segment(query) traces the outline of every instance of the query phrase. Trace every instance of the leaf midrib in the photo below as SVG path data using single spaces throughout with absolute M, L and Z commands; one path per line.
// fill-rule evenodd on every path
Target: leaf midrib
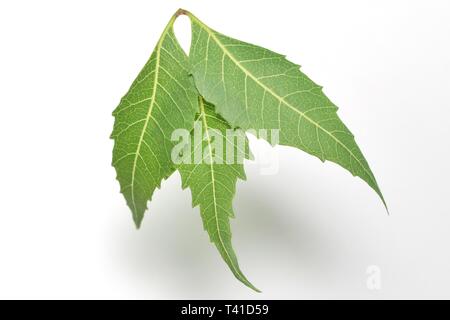
M 212 183 L 212 188 L 214 208 L 214 216 L 216 224 L 217 231 L 217 235 L 219 239 L 220 245 L 224 251 L 227 256 L 232 268 L 235 273 L 239 277 L 242 282 L 247 283 L 247 281 L 241 277 L 239 269 L 235 266 L 233 260 L 230 255 L 226 247 L 222 238 L 219 226 L 219 219 L 217 209 L 217 201 L 216 196 L 215 181 L 213 161 L 213 156 L 212 152 L 211 141 L 209 133 L 209 127 L 206 120 L 206 113 L 204 107 L 204 103 L 202 97 L 199 100 L 200 113 L 205 131 L 208 146 L 208 150 L 210 157 L 210 167 Z
M 154 77 L 151 100 L 142 131 L 139 139 L 135 156 L 133 164 L 131 182 L 131 193 L 133 208 L 134 208 L 133 213 L 134 219 L 136 222 L 139 221 L 139 217 L 137 215 L 137 209 L 135 199 L 135 187 L 134 189 L 135 182 L 137 163 L 140 156 L 140 151 L 143 141 L 149 122 L 151 118 L 152 111 L 155 104 L 159 73 L 160 65 L 160 55 L 162 44 L 167 34 L 170 29 L 169 25 L 164 31 L 158 43 L 155 51 L 156 53 L 156 57 Z

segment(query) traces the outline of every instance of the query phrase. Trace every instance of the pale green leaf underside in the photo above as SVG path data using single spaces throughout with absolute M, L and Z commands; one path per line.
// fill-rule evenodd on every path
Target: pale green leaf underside
M 164 31 L 152 55 L 114 112 L 115 122 L 112 137 L 115 141 L 113 156 L 113 165 L 116 170 L 121 189 L 132 212 L 135 223 L 138 227 L 142 220 L 149 201 L 155 189 L 160 187 L 161 181 L 169 176 L 175 169 L 170 157 L 173 144 L 170 139 L 173 130 L 180 128 L 191 130 L 198 107 L 197 102 L 197 93 L 188 72 L 189 66 L 187 57 L 175 38 L 172 27 L 173 19 L 169 24 Z
M 152 55 L 114 112 L 115 122 L 111 137 L 115 140 L 113 155 L 113 162 L 121 189 L 132 212 L 135 223 L 139 227 L 155 189 L 160 187 L 161 182 L 178 169 L 181 175 L 183 188 L 190 187 L 194 206 L 199 206 L 205 230 L 236 278 L 249 287 L 258 291 L 246 278 L 240 269 L 231 241 L 230 218 L 234 216 L 232 204 L 238 179 L 246 180 L 242 163 L 226 164 L 203 162 L 199 163 L 175 165 L 170 157 L 176 142 L 171 141 L 173 130 L 184 129 L 190 131 L 197 125 L 204 130 L 211 129 L 223 136 L 226 130 L 231 128 L 254 129 L 279 129 L 280 144 L 299 148 L 321 159 L 335 162 L 366 181 L 384 200 L 371 169 L 356 143 L 352 134 L 337 116 L 337 108 L 323 93 L 321 88 L 300 71 L 299 66 L 288 61 L 284 56 L 254 45 L 227 37 L 209 28 L 187 11 L 180 9 L 172 18 L 161 36 Z M 192 41 L 189 59 L 180 47 L 173 32 L 173 23 L 180 14 L 187 14 L 192 20 Z M 194 159 L 197 148 L 201 147 L 209 157 L 217 159 L 216 150 L 212 147 L 214 139 L 208 134 L 198 146 L 192 133 L 191 149 Z M 247 143 L 245 151 L 246 159 L 250 156 Z
M 246 278 L 241 271 L 238 264 L 237 258 L 232 247 L 229 218 L 234 217 L 232 203 L 234 197 L 236 185 L 238 179 L 245 179 L 245 174 L 243 164 L 236 163 L 232 164 L 225 164 L 225 160 L 222 156 L 223 164 L 216 163 L 220 158 L 212 144 L 212 138 L 207 130 L 214 130 L 216 135 L 222 135 L 222 140 L 225 140 L 226 130 L 231 128 L 226 121 L 214 112 L 214 108 L 210 105 L 206 103 L 200 97 L 200 112 L 197 117 L 195 126 L 201 126 L 204 136 L 203 141 L 199 143 L 194 141 L 193 134 L 191 145 L 192 159 L 194 159 L 194 154 L 198 148 L 202 148 L 205 158 L 214 159 L 217 161 L 202 162 L 189 164 L 182 164 L 178 169 L 182 177 L 183 188 L 189 187 L 192 193 L 193 202 L 193 206 L 199 206 L 204 227 L 223 258 L 237 279 L 254 290 L 258 291 Z M 235 144 L 236 155 L 239 146 Z M 247 149 L 244 151 L 248 159 Z
M 221 34 L 209 28 L 190 14 L 192 25 L 192 43 L 189 57 L 192 65 L 192 72 L 198 90 L 205 98 L 216 106 L 216 111 L 221 115 L 234 127 L 240 127 L 244 129 L 280 129 L 280 144 L 296 147 L 318 157 L 323 161 L 330 160 L 340 165 L 365 181 L 376 191 L 384 202 L 381 192 L 368 164 L 356 143 L 352 134 L 337 116 L 337 107 L 323 94 L 322 89 L 299 70 L 299 66 L 288 61 L 284 56 L 254 45 L 236 40 Z

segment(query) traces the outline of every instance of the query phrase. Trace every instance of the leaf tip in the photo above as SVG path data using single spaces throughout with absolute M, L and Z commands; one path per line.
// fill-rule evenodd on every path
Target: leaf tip
M 242 281 L 244 285 L 245 284 L 248 287 L 253 290 L 257 293 L 262 293 L 262 291 L 261 290 L 257 288 L 245 278 L 246 281 Z
M 384 197 L 381 193 L 380 191 L 379 195 L 381 199 L 386 211 L 388 216 L 392 215 L 391 214 L 389 209 L 387 205 L 387 203 L 384 198 Z
M 377 194 L 381 200 L 384 206 L 388 216 L 390 216 L 390 212 L 386 201 L 380 189 L 375 179 L 375 185 L 370 187 L 372 187 L 372 188 Z
M 137 215 L 133 214 L 133 220 L 135 224 L 136 230 L 139 230 L 140 229 L 142 224 L 142 219 L 143 221 L 142 217 L 138 217 Z
M 147 209 L 147 207 L 145 207 L 145 209 L 140 212 L 132 209 L 132 217 L 137 231 L 138 230 L 141 228 L 141 227 L 145 212 Z

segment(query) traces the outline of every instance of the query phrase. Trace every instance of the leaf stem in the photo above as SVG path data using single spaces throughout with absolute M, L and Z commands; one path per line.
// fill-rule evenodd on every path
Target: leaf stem
M 195 21 L 201 25 L 205 27 L 208 27 L 203 23 L 195 16 L 189 11 L 181 8 L 179 9 L 178 9 L 174 15 L 175 19 L 178 17 L 182 15 L 184 15 L 190 18 L 191 21 Z
M 192 15 L 189 11 L 185 10 L 186 9 L 179 8 L 174 15 L 176 17 L 180 16 L 181 15 L 185 15 L 189 16 Z

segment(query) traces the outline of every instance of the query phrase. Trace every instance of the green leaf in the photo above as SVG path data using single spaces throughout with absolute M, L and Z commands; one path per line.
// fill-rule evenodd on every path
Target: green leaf
M 230 218 L 234 217 L 232 204 L 238 179 L 245 180 L 243 160 L 251 157 L 244 131 L 256 130 L 260 136 L 274 143 L 266 134 L 270 130 L 279 130 L 280 144 L 299 148 L 321 159 L 335 162 L 366 181 L 384 200 L 373 174 L 350 132 L 337 116 L 337 107 L 323 94 L 322 89 L 299 70 L 299 66 L 290 62 L 283 56 L 263 48 L 227 37 L 209 28 L 186 10 L 179 9 L 164 30 L 149 60 L 113 113 L 115 117 L 114 129 L 111 136 L 115 141 L 113 153 L 113 162 L 121 188 L 137 227 L 141 224 L 149 200 L 162 181 L 178 169 L 182 179 L 182 187 L 191 189 L 193 206 L 199 206 L 204 227 L 215 246 L 237 279 L 254 290 L 259 291 L 249 282 L 240 269 L 231 241 Z M 173 22 L 181 13 L 191 18 L 193 35 L 189 59 L 176 40 L 173 30 Z M 175 145 L 174 138 L 179 132 L 183 140 Z
M 236 184 L 238 179 L 246 180 L 243 165 L 239 159 L 239 153 L 244 158 L 249 158 L 248 145 L 244 132 L 240 131 L 246 143 L 242 147 L 236 140 L 231 141 L 227 132 L 233 131 L 227 122 L 214 112 L 214 108 L 201 98 L 199 99 L 200 111 L 197 117 L 188 151 L 183 156 L 187 163 L 181 164 L 179 169 L 182 179 L 183 188 L 190 187 L 192 194 L 193 206 L 199 206 L 204 227 L 223 258 L 237 279 L 254 290 L 259 291 L 246 278 L 241 271 L 231 243 L 231 233 L 229 219 L 234 216 L 232 202 L 235 192 Z M 226 160 L 225 154 L 227 142 L 233 149 L 234 158 Z M 192 161 L 197 158 L 196 153 L 201 155 L 200 161 Z M 196 139 L 196 132 L 199 132 L 200 139 Z
M 173 31 L 173 24 L 176 14 L 164 30 L 150 58 L 114 112 L 115 120 L 114 128 L 111 136 L 115 141 L 113 153 L 113 164 L 117 173 L 117 178 L 121 186 L 121 190 L 131 210 L 137 227 L 141 224 L 147 205 L 155 189 L 160 187 L 161 181 L 169 176 L 175 169 L 170 157 L 173 143 L 170 139 L 173 130 L 181 128 L 191 130 L 193 126 L 195 115 L 198 109 L 197 100 L 197 93 L 188 74 L 189 64 L 187 57 L 175 38 Z
M 299 66 L 286 60 L 284 56 L 254 45 L 236 40 L 221 34 L 211 29 L 188 12 L 183 12 L 192 18 L 192 43 L 189 56 L 193 67 L 192 72 L 198 90 L 205 98 L 216 106 L 216 111 L 220 114 L 234 127 L 240 127 L 244 129 L 280 129 L 280 144 L 299 148 L 323 160 L 330 160 L 340 165 L 365 181 L 375 190 L 384 202 L 383 197 L 375 178 L 368 164 L 350 132 L 337 115 L 337 107 L 323 94 L 322 89 L 299 70 Z

